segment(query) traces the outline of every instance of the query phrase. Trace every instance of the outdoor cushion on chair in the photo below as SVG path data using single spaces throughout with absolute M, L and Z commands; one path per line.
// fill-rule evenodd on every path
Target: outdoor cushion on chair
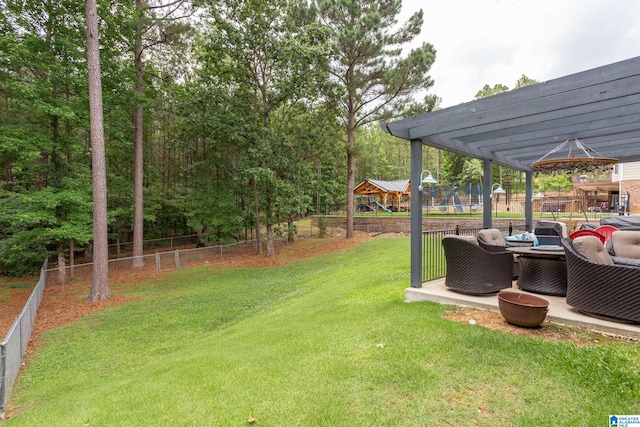
M 640 231 L 620 230 L 612 233 L 610 241 L 613 254 L 617 257 L 633 258 L 640 259 Z
M 594 262 L 606 264 L 613 264 L 614 262 L 602 243 L 599 237 L 591 236 L 581 236 L 573 239 L 573 246 L 575 250 L 585 257 Z
M 488 294 L 495 293 L 502 289 L 512 287 L 513 261 L 513 254 L 509 252 L 490 252 L 480 247 L 476 241 L 465 237 L 454 235 L 445 235 L 442 240 L 446 262 L 446 270 L 445 285 L 460 293 L 473 294 Z
M 506 243 L 503 237 L 501 232 L 497 229 L 483 229 L 478 232 L 477 240 L 479 245 L 486 250 L 493 252 L 502 252 L 506 250 Z

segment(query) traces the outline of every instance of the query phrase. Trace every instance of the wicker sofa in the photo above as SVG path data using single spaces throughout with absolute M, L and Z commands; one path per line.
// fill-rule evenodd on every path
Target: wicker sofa
M 512 287 L 513 262 L 514 264 L 513 254 L 505 251 L 499 252 L 490 252 L 479 246 L 475 238 L 455 235 L 445 235 L 442 240 L 446 262 L 446 270 L 445 285 L 453 290 L 461 293 L 478 295 L 495 293 L 503 289 Z
M 561 243 L 564 248 L 567 266 L 567 291 L 566 300 L 567 304 L 587 314 L 616 321 L 636 323 L 640 323 L 640 267 L 622 264 L 616 264 L 607 252 L 599 239 L 593 236 L 583 236 L 573 240 L 566 238 L 562 239 Z
M 628 230 L 619 230 L 612 233 L 610 239 L 606 242 L 605 247 L 613 258 L 614 263 L 640 266 L 640 231 Z

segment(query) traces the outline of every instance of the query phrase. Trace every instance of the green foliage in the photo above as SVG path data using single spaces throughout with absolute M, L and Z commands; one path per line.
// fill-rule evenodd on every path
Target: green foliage
M 464 163 L 463 168 L 459 177 L 458 182 L 463 183 L 481 184 L 484 173 L 482 161 L 480 159 L 466 158 Z
M 499 94 L 511 90 L 509 87 L 503 84 L 496 84 L 492 87 L 486 83 L 483 88 L 476 93 L 474 99 L 479 99 Z M 523 74 L 517 81 L 515 85 L 514 89 L 517 89 L 528 86 L 538 83 L 538 81 L 530 78 Z
M 83 245 L 91 241 L 92 237 L 91 195 L 88 183 L 82 186 L 65 178 L 60 188 L 47 187 L 39 191 L 21 193 L 13 193 L 0 198 L 0 256 L 3 266 L 3 273 L 11 275 L 21 275 L 37 271 L 46 257 L 50 255 L 62 245 L 70 241 Z
M 509 89 L 508 87 L 502 84 L 497 84 L 492 87 L 486 84 L 482 89 L 478 91 L 474 97 L 474 99 L 478 99 L 487 97 L 502 93 L 508 91 Z
M 402 47 L 417 37 L 420 33 L 424 15 L 420 9 L 398 28 L 396 24 L 402 1 L 396 0 L 380 2 L 375 0 L 342 2 L 333 0 L 319 0 L 315 4 L 318 10 L 321 21 L 329 31 L 332 47 L 333 59 L 331 63 L 331 73 L 342 91 L 341 98 L 343 122 L 353 121 L 350 125 L 356 128 L 371 122 L 394 117 L 402 111 L 401 106 L 413 103 L 412 95 L 419 90 L 428 89 L 433 85 L 433 81 L 427 74 L 435 59 L 435 50 L 432 45 L 425 43 L 409 52 L 406 56 L 402 56 Z
M 328 228 L 329 222 L 328 218 L 325 216 L 317 216 L 316 218 L 318 230 L 318 237 L 321 238 L 325 238 L 327 235 Z
M 191 27 L 188 19 L 163 19 L 155 2 L 137 14 L 133 3 L 99 1 L 101 54 L 108 187 L 109 236 L 122 242 L 131 240 L 133 216 L 134 135 L 133 116 L 136 106 L 144 106 L 144 239 L 199 232 L 204 243 L 228 242 L 254 229 L 256 212 L 261 225 L 291 224 L 293 219 L 348 203 L 346 176 L 392 180 L 409 178 L 410 147 L 380 130 L 376 121 L 418 114 L 438 108 L 438 98 L 430 93 L 417 103 L 413 97 L 417 91 L 427 91 L 434 85 L 428 73 L 437 53 L 427 42 L 409 52 L 403 48 L 418 36 L 425 17 L 421 10 L 397 25 L 401 4 L 400 0 L 334 1 L 203 1 L 180 4 L 187 17 L 195 4 L 205 24 Z M 38 267 L 46 255 L 62 253 L 69 240 L 81 245 L 91 240 L 91 188 L 84 15 L 83 4 L 74 0 L 0 1 L 0 203 L 4 209 L 0 214 L 0 260 L 12 275 Z M 445 185 L 479 181 L 479 163 L 425 147 L 423 162 Z M 144 93 L 136 93 L 131 56 L 140 25 L 144 28 Z M 523 75 L 515 87 L 534 82 Z M 352 155 L 357 157 L 352 166 L 345 161 Z
M 515 85 L 515 89 L 516 89 L 528 86 L 539 83 L 539 81 L 530 78 L 523 74 L 517 81 Z
M 559 174 L 540 174 L 534 178 L 534 191 L 540 191 L 544 193 L 546 191 L 552 192 L 553 191 L 564 192 L 573 190 L 573 185 L 571 177 L 564 174 L 557 173 Z
M 233 98 L 252 98 L 251 110 L 244 108 L 243 128 L 234 129 L 246 151 L 238 166 L 240 175 L 252 186 L 253 194 L 247 198 L 253 202 L 261 214 L 261 220 L 268 226 L 287 221 L 293 216 L 306 214 L 311 208 L 312 181 L 318 158 L 312 155 L 322 153 L 315 144 L 313 127 L 319 125 L 308 120 L 312 99 L 327 82 L 327 76 L 323 71 L 327 56 L 326 32 L 312 20 L 304 2 L 264 2 L 260 4 L 237 2 L 214 8 L 212 12 L 215 22 L 203 44 L 203 57 L 208 69 L 215 69 L 223 82 L 235 86 Z

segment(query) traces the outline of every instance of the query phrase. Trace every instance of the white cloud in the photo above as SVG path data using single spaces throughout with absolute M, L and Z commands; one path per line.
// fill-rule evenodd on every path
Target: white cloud
M 484 85 L 503 84 L 511 88 L 523 74 L 539 81 L 545 81 L 640 55 L 640 2 L 633 0 L 446 0 L 433 1 L 415 0 L 403 0 L 403 10 L 399 21 L 403 22 L 413 13 L 422 7 L 424 14 L 424 26 L 416 46 L 426 41 L 434 45 L 437 51 L 436 60 L 430 72 L 435 84 L 431 92 L 442 98 L 442 108 L 471 100 Z

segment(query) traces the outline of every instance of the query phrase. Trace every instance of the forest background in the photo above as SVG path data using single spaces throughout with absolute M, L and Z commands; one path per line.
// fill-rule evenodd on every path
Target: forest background
M 295 234 L 294 220 L 313 213 L 350 210 L 354 183 L 367 179 L 409 179 L 410 145 L 381 131 L 380 122 L 438 109 L 438 96 L 429 93 L 421 102 L 414 97 L 432 87 L 428 72 L 436 57 L 436 49 L 427 43 L 409 53 L 401 47 L 420 34 L 422 10 L 403 23 L 396 22 L 402 1 L 235 1 L 132 1 L 98 1 L 107 171 L 109 239 L 113 242 L 134 241 L 134 252 L 142 250 L 142 239 L 198 233 L 202 244 L 229 243 L 267 229 L 267 257 L 274 233 Z M 45 257 L 56 256 L 62 264 L 78 249 L 92 247 L 92 196 L 88 90 L 83 4 L 74 0 L 0 1 L 0 273 L 17 276 L 38 270 Z M 423 163 L 442 184 L 482 183 L 482 166 L 480 161 L 425 147 Z M 475 94 L 476 99 L 510 89 L 505 85 L 485 86 Z M 494 168 L 496 183 L 504 172 L 516 177 L 518 172 Z M 514 88 L 536 82 L 523 75 Z M 571 186 L 559 176 L 553 187 Z M 514 179 L 514 193 L 521 181 Z

